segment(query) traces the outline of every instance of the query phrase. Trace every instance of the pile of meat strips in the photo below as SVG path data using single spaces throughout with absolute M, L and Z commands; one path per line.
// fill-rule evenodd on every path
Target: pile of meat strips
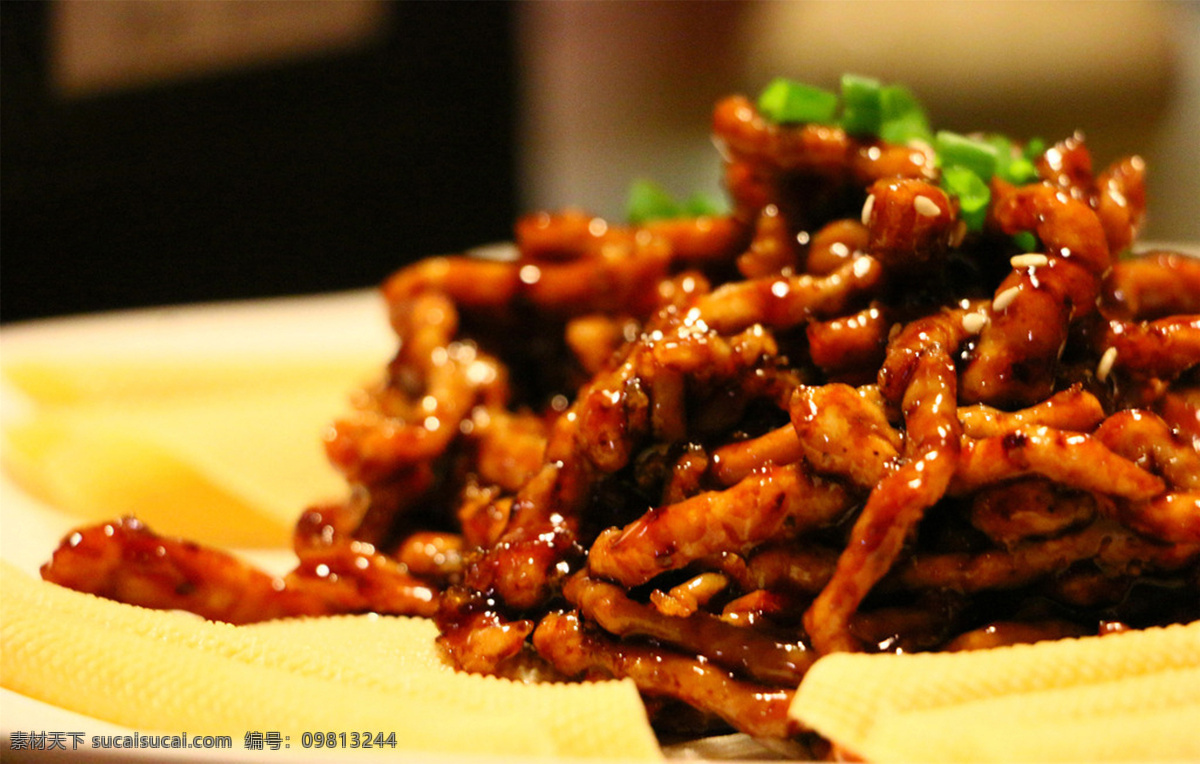
M 570 210 L 519 219 L 513 245 L 420 261 L 393 274 L 381 288 L 400 345 L 378 384 L 361 392 L 326 444 L 349 486 L 345 502 L 304 511 L 295 530 L 296 568 L 281 581 L 223 552 L 156 535 L 133 518 L 79 530 L 43 569 L 44 578 L 103 596 L 237 623 L 278 617 L 374 611 L 435 617 L 446 653 L 465 671 L 540 678 L 632 677 L 662 729 L 735 730 L 778 740 L 798 734 L 785 709 L 812 661 L 829 652 L 962 650 L 1194 620 L 1200 613 L 1200 261 L 1168 250 L 1131 254 L 1145 205 L 1142 160 L 1126 158 L 1097 173 L 1082 138 L 1074 136 L 1029 155 L 1034 174 L 1024 183 L 988 178 L 981 224 L 967 225 L 961 196 L 947 190 L 938 152 L 926 141 L 891 142 L 834 125 L 776 122 L 751 99 L 733 96 L 716 105 L 712 126 L 723 163 L 729 211 L 625 224 Z

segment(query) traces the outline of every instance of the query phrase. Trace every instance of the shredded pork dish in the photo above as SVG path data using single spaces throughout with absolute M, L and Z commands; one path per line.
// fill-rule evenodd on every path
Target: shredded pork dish
M 628 219 L 608 220 L 572 208 L 518 219 L 512 244 L 418 261 L 388 277 L 381 289 L 399 345 L 377 384 L 359 392 L 326 439 L 327 454 L 349 483 L 345 500 L 303 510 L 294 531 L 295 568 L 283 578 L 255 569 L 229 553 L 162 536 L 131 517 L 81 529 L 67 537 L 41 572 L 50 581 L 126 602 L 237 623 L 293 616 L 372 612 L 434 618 L 445 654 L 463 671 L 539 679 L 631 678 L 663 735 L 735 731 L 781 741 L 803 734 L 786 710 L 812 662 L 837 651 L 900 652 L 967 650 L 1200 619 L 1200 259 L 1135 246 L 1145 209 L 1144 162 L 1131 156 L 1097 170 L 1080 134 L 1054 142 L 932 130 L 919 104 L 905 88 L 849 75 L 835 92 L 777 79 L 756 98 L 733 96 L 716 103 L 711 125 L 727 193 L 719 206 L 673 201 L 657 185 L 638 184 Z

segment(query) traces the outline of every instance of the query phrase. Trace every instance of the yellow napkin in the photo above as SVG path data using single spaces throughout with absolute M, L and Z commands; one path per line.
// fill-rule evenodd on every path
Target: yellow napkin
M 394 755 L 398 751 L 651 760 L 662 758 L 636 689 L 629 681 L 536 685 L 458 673 L 443 662 L 434 644 L 435 626 L 424 619 L 370 616 L 300 619 L 239 626 L 209 622 L 187 613 L 153 611 L 97 598 L 43 582 L 2 563 L 0 569 L 0 646 L 4 660 L 1 684 L 10 690 L 82 714 L 144 732 L 231 736 L 237 749 L 248 731 L 279 732 L 294 751 L 301 749 L 303 732 L 395 732 L 396 749 L 381 749 Z
M 134 513 L 159 532 L 213 544 L 240 547 L 286 546 L 295 519 L 306 505 L 345 494 L 345 483 L 325 458 L 320 434 L 347 405 L 348 395 L 383 368 L 377 358 L 324 356 L 320 358 L 109 360 L 76 357 L 5 359 L 5 379 L 31 403 L 29 415 L 5 424 L 4 466 L 27 492 L 90 523 Z
M 852 753 L 873 762 L 1049 761 L 1135 761 L 1200 760 L 1200 621 L 1188 625 L 963 653 L 900 655 L 833 654 L 819 660 L 804 679 L 791 708 L 793 716 Z

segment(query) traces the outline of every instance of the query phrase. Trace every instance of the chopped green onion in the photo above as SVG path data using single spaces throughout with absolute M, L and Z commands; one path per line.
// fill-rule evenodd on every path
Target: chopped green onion
M 696 193 L 689 197 L 683 202 L 681 210 L 684 215 L 690 217 L 702 217 L 723 214 L 726 210 L 721 199 L 713 195 L 701 193 Z
M 1026 252 L 1035 252 L 1039 250 L 1039 244 L 1037 236 L 1030 231 L 1021 231 L 1013 235 L 1013 240 L 1021 251 Z
M 770 82 L 760 95 L 757 104 L 758 111 L 770 120 L 777 123 L 833 123 L 838 104 L 838 96 L 832 92 L 783 78 L 776 78 Z
M 880 96 L 881 100 L 882 116 L 885 121 L 905 117 L 917 112 L 924 120 L 924 112 L 919 102 L 913 93 L 906 87 L 902 85 L 889 85 L 881 88 Z
M 970 230 L 979 231 L 984 226 L 991 197 L 989 184 L 994 176 L 1016 185 L 1023 185 L 1038 179 L 1037 162 L 1047 148 L 1040 138 L 1031 139 L 1018 149 L 1006 136 L 995 134 L 977 137 L 946 131 L 933 132 L 926 113 L 913 93 L 902 85 L 884 85 L 876 78 L 848 73 L 841 77 L 839 94 L 783 78 L 773 79 L 760 94 L 757 105 L 759 111 L 765 118 L 780 124 L 814 123 L 840 125 L 849 135 L 876 136 L 890 144 L 906 145 L 918 140 L 930 144 L 941 172 L 941 187 L 958 201 L 960 216 Z M 1035 251 L 1038 237 L 1028 231 L 1013 236 L 1015 242 L 1028 251 Z M 675 214 L 712 214 L 710 206 L 696 207 L 690 199 Z M 631 203 L 631 220 L 636 215 Z M 663 213 L 655 212 L 654 217 L 665 217 Z M 840 120 L 834 121 L 840 107 Z
M 1018 185 L 1026 184 L 1037 180 L 1039 176 L 1035 161 L 1043 155 L 1046 149 L 1045 142 L 1039 138 L 1032 138 L 1024 145 L 1017 156 L 1011 159 L 1002 170 L 1001 176 L 1006 180 Z
M 1006 180 L 1017 185 L 1023 185 L 1032 182 L 1038 178 L 1038 173 L 1034 164 L 1028 159 L 1022 156 L 1014 158 L 1003 167 L 1000 174 Z
M 996 147 L 983 140 L 979 140 L 948 131 L 938 131 L 935 136 L 934 147 L 944 169 L 959 166 L 969 169 L 984 183 L 989 182 L 996 171 L 998 157 Z
M 905 144 L 914 139 L 930 142 L 932 138 L 932 132 L 925 112 L 913 94 L 903 85 L 890 85 L 882 87 L 880 91 L 881 117 L 880 137 L 890 143 Z
M 943 168 L 941 183 L 942 189 L 959 200 L 959 215 L 970 231 L 980 231 L 983 227 L 991 194 L 988 186 L 974 171 L 963 165 L 957 164 Z
M 876 136 L 890 144 L 906 145 L 918 140 L 931 144 L 943 176 L 954 168 L 964 168 L 975 180 L 969 183 L 958 171 L 951 172 L 950 186 L 966 184 L 959 199 L 965 216 L 973 216 L 981 226 L 989 194 L 978 193 L 981 186 L 985 191 L 994 175 L 1019 186 L 1038 179 L 1036 161 L 1045 151 L 1045 142 L 1034 137 L 1018 150 L 1007 137 L 995 133 L 980 138 L 947 131 L 932 132 L 926 113 L 913 93 L 902 85 L 884 85 L 876 78 L 849 73 L 842 75 L 840 95 L 784 78 L 773 79 L 762 92 L 757 103 L 759 112 L 771 121 L 782 124 L 812 123 L 839 124 L 849 135 Z M 981 209 L 974 207 L 982 197 L 984 201 Z M 840 119 L 834 122 L 840 106 Z
M 933 135 L 924 120 L 913 116 L 901 119 L 888 121 L 881 125 L 880 138 L 889 143 L 901 145 L 906 145 L 915 140 L 930 143 Z
M 847 74 L 842 76 L 840 97 L 836 93 L 782 78 L 773 79 L 762 91 L 757 102 L 758 111 L 769 120 L 782 124 L 812 123 L 825 124 L 840 124 L 848 133 L 858 135 L 876 135 L 889 143 L 906 144 L 914 140 L 932 142 L 933 135 L 925 112 L 911 91 L 901 85 L 882 85 L 878 79 L 860 75 Z M 840 120 L 835 120 L 840 104 L 841 110 Z
M 647 179 L 638 179 L 631 184 L 627 198 L 626 209 L 627 218 L 631 224 L 638 225 L 658 220 L 692 217 L 701 217 L 722 214 L 725 210 L 721 199 L 712 195 L 701 193 L 695 193 L 681 204 L 677 202 L 673 196 L 661 186 Z
M 1013 149 L 1011 141 L 1004 135 L 996 133 L 990 133 L 983 136 L 981 140 L 994 148 L 997 159 L 997 173 L 1003 167 L 1006 161 L 1011 158 Z
M 1032 162 L 1022 154 L 1017 153 L 1008 138 L 999 134 L 989 134 L 984 140 L 996 150 L 996 161 L 995 174 L 1008 182 L 1018 185 L 1023 185 L 1037 179 L 1037 171 Z
M 883 122 L 882 89 L 879 81 L 872 78 L 846 73 L 841 79 L 841 94 L 843 105 L 841 124 L 846 133 L 878 135 Z
M 638 225 L 654 220 L 679 217 L 681 213 L 679 206 L 671 195 L 660 186 L 650 180 L 638 179 L 631 184 L 627 199 L 626 209 L 629 222 Z

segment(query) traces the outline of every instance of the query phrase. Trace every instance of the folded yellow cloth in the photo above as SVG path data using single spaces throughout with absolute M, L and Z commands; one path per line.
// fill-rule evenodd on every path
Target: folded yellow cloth
M 4 467 L 28 493 L 89 523 L 134 514 L 159 532 L 213 544 L 237 547 L 286 546 L 296 517 L 308 504 L 344 495 L 345 483 L 325 458 L 320 434 L 346 407 L 349 394 L 383 368 L 378 358 L 350 356 L 317 358 L 108 360 L 48 357 L 5 359 L 4 376 L 31 404 L 28 415 L 5 423 Z
M 872 762 L 1093 761 L 1200 761 L 1200 621 L 1187 625 L 962 653 L 899 655 L 836 654 L 820 659 L 804 679 L 790 709 L 794 717 L 853 754 Z
M 304 732 L 395 732 L 396 749 L 384 748 L 383 753 L 420 752 L 654 760 L 662 757 L 636 689 L 628 680 L 578 684 L 528 684 L 455 672 L 442 660 L 433 641 L 437 630 L 429 620 L 396 617 L 356 616 L 287 620 L 240 627 L 210 622 L 187 613 L 154 611 L 105 600 L 46 583 L 0 562 L 0 649 L 3 655 L 2 685 L 10 690 L 82 714 L 144 732 L 231 735 L 237 748 L 247 731 L 279 732 L 292 750 L 300 750 Z

